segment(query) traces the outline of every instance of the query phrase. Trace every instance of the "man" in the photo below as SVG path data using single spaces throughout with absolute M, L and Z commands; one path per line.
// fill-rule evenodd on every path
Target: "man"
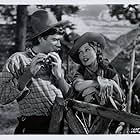
M 50 119 L 51 110 L 56 97 L 61 97 L 63 98 L 61 90 L 57 88 L 55 83 L 58 83 L 57 86 L 58 87 L 63 85 L 62 91 L 66 93 L 68 89 L 68 87 L 64 79 L 63 71 L 61 67 L 61 60 L 57 52 L 61 49 L 60 38 L 62 37 L 59 33 L 58 27 L 62 26 L 68 22 L 57 22 L 55 18 L 48 12 L 44 10 L 38 10 L 31 15 L 31 26 L 34 32 L 34 36 L 29 40 L 32 41 L 33 46 L 24 52 L 18 52 L 12 55 L 7 61 L 3 69 L 1 78 L 0 79 L 0 104 L 8 104 L 16 99 L 18 101 L 20 114 L 19 123 L 15 131 L 16 134 L 47 134 L 48 130 Z

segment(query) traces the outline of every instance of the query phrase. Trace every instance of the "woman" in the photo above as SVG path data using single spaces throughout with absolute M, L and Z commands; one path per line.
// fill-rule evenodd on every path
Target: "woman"
M 74 62 L 75 62 L 81 65 L 80 66 L 75 75 L 73 81 L 73 86 L 76 91 L 80 93 L 78 96 L 78 98 L 91 103 L 103 105 L 108 107 L 112 107 L 116 109 L 122 109 L 122 104 L 124 101 L 124 96 L 122 91 L 119 87 L 117 83 L 119 82 L 117 73 L 116 72 L 111 65 L 110 65 L 108 60 L 103 58 L 103 56 L 102 52 L 106 45 L 104 37 L 100 34 L 95 33 L 91 32 L 87 32 L 81 36 L 76 40 L 74 45 L 72 49 L 70 51 L 70 55 Z M 100 117 L 99 121 L 100 125 L 99 123 L 97 130 L 93 133 L 101 133 L 99 134 L 105 133 L 105 132 L 109 126 L 111 121 L 107 119 L 104 119 Z M 87 119 L 90 120 L 87 127 L 90 127 L 91 117 L 91 116 Z

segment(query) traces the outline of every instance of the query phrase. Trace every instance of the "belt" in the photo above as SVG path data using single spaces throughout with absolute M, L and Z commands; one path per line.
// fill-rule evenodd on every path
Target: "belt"
M 50 117 L 46 116 L 20 116 L 22 117 L 18 117 L 18 121 L 19 121 L 18 125 L 15 131 L 15 134 L 43 134 L 47 133 L 49 126 L 50 121 Z
M 49 116 L 21 116 L 17 118 L 19 119 L 17 120 L 24 122 L 26 120 L 36 121 L 43 120 L 48 120 L 49 122 L 50 118 Z

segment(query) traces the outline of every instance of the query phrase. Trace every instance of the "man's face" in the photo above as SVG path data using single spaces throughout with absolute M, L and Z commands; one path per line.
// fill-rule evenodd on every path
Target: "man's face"
M 62 36 L 57 34 L 56 34 L 54 35 L 50 35 L 46 37 L 42 37 L 40 40 L 41 40 L 40 43 L 40 50 L 42 53 L 57 52 L 61 50 L 60 38 L 61 40 Z

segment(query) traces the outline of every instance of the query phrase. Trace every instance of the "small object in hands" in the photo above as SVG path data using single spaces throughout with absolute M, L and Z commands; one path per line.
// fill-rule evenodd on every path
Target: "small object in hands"
M 45 64 L 50 65 L 52 65 L 52 61 L 53 61 L 51 57 L 47 57 L 49 58 L 45 59 Z
M 53 58 L 49 56 L 49 57 L 44 59 L 44 66 L 47 70 L 48 68 L 51 69 L 52 67 Z

